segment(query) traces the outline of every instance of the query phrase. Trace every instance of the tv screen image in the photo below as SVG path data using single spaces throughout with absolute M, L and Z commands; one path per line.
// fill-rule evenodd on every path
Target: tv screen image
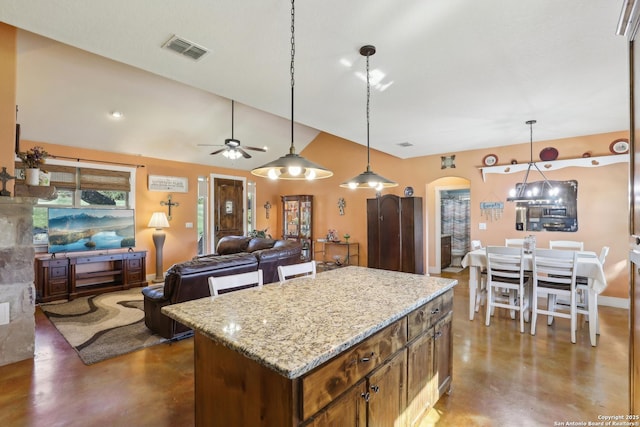
M 103 209 L 81 208 L 48 208 L 48 253 L 87 251 L 130 248 L 135 246 L 135 218 L 133 209 Z

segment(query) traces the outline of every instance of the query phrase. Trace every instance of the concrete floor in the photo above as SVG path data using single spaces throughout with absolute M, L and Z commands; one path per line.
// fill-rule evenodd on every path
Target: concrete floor
M 454 292 L 454 326 L 453 389 L 451 394 L 442 398 L 423 420 L 420 426 L 552 426 L 570 422 L 597 422 L 600 416 L 628 413 L 628 314 L 626 310 L 607 307 L 600 307 L 601 331 L 597 348 L 589 346 L 588 325 L 581 324 L 576 345 L 570 343 L 569 320 L 557 319 L 551 327 L 539 320 L 537 335 L 520 334 L 517 323 L 499 308 L 490 326 L 485 327 L 482 314 L 469 322 L 467 312 L 468 302 L 467 269 L 461 274 L 445 274 L 460 281 Z M 36 311 L 36 354 L 34 359 L 0 367 L 0 426 L 172 426 L 191 426 L 194 420 L 193 339 L 155 346 L 86 367 L 41 311 Z

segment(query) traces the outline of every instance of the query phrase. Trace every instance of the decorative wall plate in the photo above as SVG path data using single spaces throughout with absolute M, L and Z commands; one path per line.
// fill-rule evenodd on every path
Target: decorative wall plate
M 489 154 L 483 158 L 483 164 L 486 166 L 492 166 L 496 165 L 498 161 L 498 157 L 497 156 L 493 154 Z
M 552 147 L 549 147 L 542 149 L 539 155 L 541 160 L 544 161 L 552 161 L 557 159 L 558 155 L 558 150 Z
M 615 154 L 623 154 L 628 152 L 629 148 L 629 144 L 627 139 L 617 139 L 612 142 L 609 147 L 610 151 Z

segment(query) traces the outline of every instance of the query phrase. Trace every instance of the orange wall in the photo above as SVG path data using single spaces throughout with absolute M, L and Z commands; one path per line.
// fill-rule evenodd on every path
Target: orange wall
M 164 268 L 196 255 L 197 229 L 186 229 L 185 222 L 196 223 L 197 177 L 215 173 L 247 177 L 257 183 L 256 226 L 277 237 L 282 233 L 282 212 L 280 196 L 287 194 L 314 194 L 314 238 L 323 237 L 329 228 L 336 228 L 341 236 L 349 232 L 352 241 L 360 243 L 360 265 L 366 265 L 366 199 L 376 197 L 373 190 L 353 190 L 341 188 L 339 184 L 364 171 L 366 164 L 366 147 L 325 133 L 321 133 L 301 154 L 309 159 L 333 170 L 335 175 L 329 179 L 312 182 L 276 182 L 252 176 L 249 172 L 74 148 L 38 142 L 53 154 L 143 165 L 136 173 L 137 248 L 148 250 L 147 274 L 155 274 L 155 255 L 150 230 L 146 226 L 152 212 L 161 208 L 160 201 L 167 199 L 168 193 L 147 191 L 148 174 L 187 177 L 189 181 L 189 193 L 173 193 L 173 200 L 181 205 L 174 210 L 164 249 Z M 399 186 L 382 192 L 401 195 L 406 186 L 414 186 L 414 195 L 424 199 L 426 229 L 425 255 L 428 266 L 435 266 L 434 219 L 435 205 L 433 201 L 434 187 L 468 182 L 471 190 L 471 238 L 482 240 L 484 244 L 501 244 L 505 238 L 524 234 L 515 231 L 515 208 L 506 201 L 503 218 L 492 222 L 481 217 L 479 205 L 481 201 L 504 201 L 509 188 L 522 179 L 522 174 L 490 175 L 484 183 L 479 168 L 485 155 L 491 153 L 498 155 L 500 165 L 513 159 L 525 164 L 529 158 L 529 144 L 524 141 L 516 145 L 455 153 L 456 169 L 441 169 L 441 155 L 422 157 L 404 160 L 373 150 L 371 154 L 371 166 L 374 171 L 398 182 Z M 605 268 L 609 286 L 603 294 L 628 299 L 627 234 L 628 184 L 628 167 L 626 163 L 593 169 L 569 168 L 548 173 L 548 178 L 554 180 L 575 179 L 579 181 L 578 199 L 579 229 L 578 233 L 537 232 L 538 246 L 545 247 L 549 239 L 566 239 L 583 240 L 588 250 L 598 251 L 605 245 L 612 247 Z M 0 150 L 3 166 L 13 173 L 15 114 L 15 29 L 0 23 Z M 579 157 L 588 150 L 593 156 L 609 155 L 608 147 L 612 140 L 627 136 L 626 131 L 534 143 L 534 154 L 549 145 L 559 149 L 561 159 Z M 345 216 L 339 215 L 338 200 L 341 196 L 346 200 Z M 263 206 L 268 200 L 272 206 L 268 220 Z M 480 222 L 487 222 L 487 230 L 477 229 Z M 22 149 L 30 147 L 34 142 L 22 141 Z M 537 180 L 535 172 L 531 180 Z
M 510 146 L 445 154 L 455 154 L 456 169 L 441 169 L 441 155 L 427 156 L 403 160 L 372 150 L 371 155 L 371 166 L 374 171 L 399 183 L 398 187 L 384 190 L 382 194 L 402 195 L 405 186 L 414 186 L 414 195 L 424 198 L 427 241 L 424 246 L 428 266 L 435 267 L 435 208 L 434 199 L 436 186 L 468 184 L 471 192 L 471 239 L 481 239 L 484 244 L 504 244 L 504 237 L 519 237 L 528 234 L 515 231 L 515 205 L 506 201 L 506 195 L 515 183 L 523 180 L 525 172 L 506 175 L 491 174 L 483 181 L 480 169 L 483 157 L 490 153 L 497 154 L 500 164 L 509 164 L 513 158 L 520 163 L 529 162 L 530 148 L 528 141 Z M 580 240 L 585 242 L 585 248 L 598 253 L 603 245 L 611 248 L 604 270 L 609 284 L 603 295 L 628 299 L 629 282 L 626 244 L 628 232 L 628 162 L 596 168 L 572 167 L 546 173 L 549 180 L 577 179 L 578 183 L 578 210 L 579 231 L 574 233 L 550 232 L 536 232 L 538 247 L 548 247 L 548 240 Z M 336 228 L 342 236 L 346 231 L 352 236 L 351 240 L 360 242 L 360 263 L 366 265 L 366 199 L 375 197 L 375 191 L 346 189 L 339 187 L 340 183 L 364 171 L 366 164 L 366 147 L 326 134 L 322 133 L 301 154 L 309 159 L 333 170 L 335 175 L 331 178 L 310 183 L 287 182 L 280 185 L 281 194 L 313 194 L 315 203 L 314 238 L 323 237 L 328 228 Z M 534 142 L 534 154 L 549 146 L 559 149 L 559 159 L 579 158 L 587 151 L 594 157 L 611 155 L 608 145 L 617 138 L 628 138 L 628 132 L 613 132 L 557 140 Z M 506 204 L 502 218 L 496 221 L 490 221 L 481 216 L 479 204 L 483 201 L 501 201 Z M 338 216 L 337 200 L 343 196 L 347 203 L 344 216 Z M 532 171 L 529 181 L 541 180 L 541 175 Z M 479 222 L 486 222 L 487 230 L 479 230 Z
M 0 22 L 0 159 L 3 159 L 0 165 L 7 168 L 7 172 L 13 175 L 14 169 L 13 161 L 15 142 L 15 136 L 16 114 L 15 110 L 16 102 L 16 71 L 17 67 L 16 58 L 16 54 L 17 32 L 15 28 Z M 6 185 L 9 190 L 13 190 L 13 180 Z

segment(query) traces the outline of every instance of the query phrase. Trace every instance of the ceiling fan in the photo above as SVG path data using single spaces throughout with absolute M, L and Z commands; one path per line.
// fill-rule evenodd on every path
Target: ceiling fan
M 250 150 L 264 152 L 268 151 L 264 148 L 252 147 L 247 146 L 241 147 L 240 141 L 234 138 L 234 102 L 232 99 L 232 133 L 231 138 L 225 139 L 224 145 L 212 145 L 215 146 L 219 146 L 224 147 L 220 149 L 210 153 L 210 155 L 215 155 L 221 153 L 226 157 L 232 159 L 237 159 L 242 156 L 247 159 L 253 157 L 244 150 Z M 203 146 L 213 146 L 210 144 L 197 144 Z

